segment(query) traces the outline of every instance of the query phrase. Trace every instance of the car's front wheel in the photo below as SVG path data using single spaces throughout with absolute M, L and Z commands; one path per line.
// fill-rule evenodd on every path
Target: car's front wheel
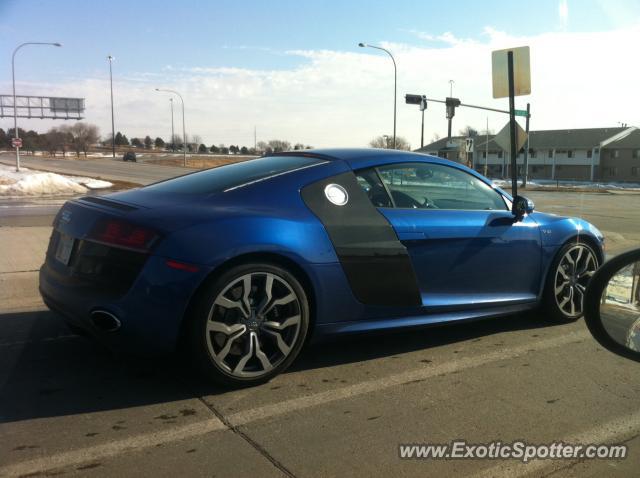
M 550 268 L 546 286 L 545 297 L 547 311 L 551 319 L 557 322 L 572 322 L 583 316 L 583 307 L 585 291 L 589 281 L 599 266 L 599 258 L 591 246 L 587 242 L 575 241 L 564 245 L 557 254 Z
M 227 385 L 252 385 L 265 382 L 286 369 L 298 355 L 306 338 L 309 325 L 309 305 L 304 289 L 294 275 L 285 269 L 273 264 L 244 264 L 231 269 L 206 286 L 197 305 L 190 332 L 191 350 L 195 359 L 207 376 L 219 383 Z

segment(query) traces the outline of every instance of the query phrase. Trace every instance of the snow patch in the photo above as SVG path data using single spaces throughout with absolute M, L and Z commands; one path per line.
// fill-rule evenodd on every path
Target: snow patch
M 570 181 L 540 180 L 528 180 L 527 185 L 532 187 L 545 188 L 555 188 L 559 186 L 563 188 L 573 188 L 578 189 L 582 188 L 608 190 L 640 190 L 640 184 L 636 183 L 628 183 L 612 182 L 608 183 L 604 182 L 574 181 Z M 505 189 L 511 187 L 511 180 L 495 179 L 491 179 L 493 185 Z M 520 184 L 521 180 L 520 178 L 517 183 Z
M 16 172 L 14 167 L 0 164 L 0 197 L 49 196 L 85 194 L 89 189 L 96 189 L 107 188 L 113 186 L 110 182 L 90 178 L 66 176 L 54 173 L 35 171 L 23 167 L 20 172 Z
M 87 188 L 94 190 L 95 189 L 102 189 L 109 188 L 113 186 L 113 184 L 107 181 L 97 179 L 87 178 L 79 178 L 71 177 L 72 180 L 78 183 L 83 185 Z

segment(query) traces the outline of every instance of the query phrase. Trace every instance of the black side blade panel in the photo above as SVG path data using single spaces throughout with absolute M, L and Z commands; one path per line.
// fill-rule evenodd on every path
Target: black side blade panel
M 365 304 L 395 306 L 418 306 L 422 304 L 420 292 L 408 252 L 385 217 L 374 207 L 352 172 L 348 172 L 316 182 L 303 188 L 301 192 L 303 200 L 324 225 L 333 244 L 354 294 L 359 301 Z M 324 189 L 329 184 L 337 184 L 345 188 L 349 196 L 348 202 L 343 206 L 334 205 L 325 196 Z

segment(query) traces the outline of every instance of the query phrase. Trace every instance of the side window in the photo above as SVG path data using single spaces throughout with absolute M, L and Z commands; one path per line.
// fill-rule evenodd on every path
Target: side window
M 393 207 L 391 200 L 375 169 L 374 168 L 362 170 L 356 172 L 356 177 L 359 184 L 367 194 L 367 195 L 375 207 Z
M 466 210 L 506 210 L 507 206 L 501 195 L 482 181 L 467 173 L 455 168 L 438 164 L 422 163 L 406 163 L 390 165 L 378 168 L 379 175 L 391 194 L 393 205 L 398 208 Z

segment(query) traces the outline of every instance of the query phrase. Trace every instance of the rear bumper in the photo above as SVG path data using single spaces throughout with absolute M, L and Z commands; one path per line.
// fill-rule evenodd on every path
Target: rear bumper
M 173 269 L 167 266 L 164 258 L 154 256 L 150 256 L 129 290 L 119 297 L 102 293 L 94 287 L 80 283 L 72 284 L 58 280 L 56 273 L 47 261 L 40 270 L 40 292 L 45 303 L 49 308 L 63 315 L 67 322 L 83 329 L 109 346 L 119 348 L 142 355 L 158 355 L 172 352 L 176 346 L 182 320 L 190 300 L 198 287 L 211 271 L 209 267 L 201 267 L 195 272 Z M 95 326 L 91 319 L 91 313 L 97 310 L 102 310 L 114 315 L 122 325 L 117 330 L 110 332 L 102 330 Z

